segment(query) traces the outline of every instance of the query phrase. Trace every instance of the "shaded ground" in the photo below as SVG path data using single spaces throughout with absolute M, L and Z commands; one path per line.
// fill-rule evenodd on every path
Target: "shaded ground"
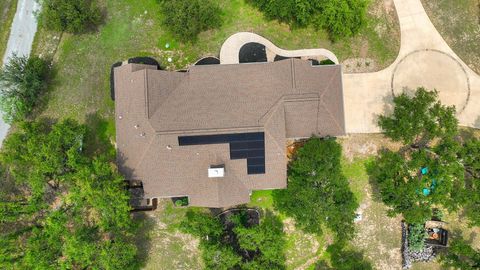
M 16 6 L 17 0 L 2 0 L 0 3 L 0 66 L 4 65 L 3 64 L 3 56 L 5 52 L 10 32 L 10 27 L 14 16 L 16 11 Z
M 473 70 L 480 75 L 480 4 L 478 0 L 421 0 L 422 3 L 430 19 L 444 39 L 457 55 Z
M 178 231 L 175 226 L 181 221 L 187 208 L 180 208 L 174 207 L 170 199 L 164 200 L 159 200 L 158 210 L 150 212 L 136 213 L 136 218 L 143 223 L 141 230 L 138 234 L 140 237 L 137 242 L 141 255 L 140 260 L 143 261 L 143 269 L 161 270 L 184 269 L 201 269 L 202 265 L 199 248 L 199 240 L 188 234 L 184 234 Z

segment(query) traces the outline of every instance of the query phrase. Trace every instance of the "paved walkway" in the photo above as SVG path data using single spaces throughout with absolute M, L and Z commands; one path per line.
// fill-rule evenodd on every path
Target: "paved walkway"
M 12 23 L 11 30 L 5 54 L 3 59 L 3 63 L 7 63 L 8 59 L 14 54 L 28 56 L 30 53 L 33 41 L 37 28 L 37 21 L 34 14 L 40 8 L 36 0 L 18 0 L 17 6 L 17 10 Z M 0 147 L 7 133 L 10 126 L 3 121 L 1 110 L 0 113 Z
M 347 133 L 371 133 L 380 131 L 376 123 L 377 116 L 391 110 L 392 92 L 397 93 L 404 91 L 404 87 L 415 88 L 419 86 L 424 86 L 430 89 L 437 89 L 443 103 L 456 106 L 459 120 L 461 125 L 480 128 L 480 76 L 471 70 L 450 48 L 432 24 L 419 0 L 394 0 L 400 22 L 401 36 L 401 47 L 398 57 L 392 65 L 381 71 L 372 73 L 344 74 L 344 93 Z
M 254 42 L 262 44 L 269 50 L 275 54 L 280 55 L 286 57 L 310 57 L 319 56 L 326 57 L 338 65 L 339 62 L 335 54 L 328 50 L 324 49 L 313 49 L 291 50 L 286 50 L 279 48 L 270 41 L 259 35 L 249 32 L 239 32 L 229 37 L 223 44 L 220 51 L 220 58 L 221 64 L 239 64 L 239 52 L 242 46 L 250 42 Z

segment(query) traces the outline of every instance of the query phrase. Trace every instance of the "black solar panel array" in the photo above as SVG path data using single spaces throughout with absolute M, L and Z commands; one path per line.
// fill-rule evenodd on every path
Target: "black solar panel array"
M 265 174 L 265 153 L 264 132 L 257 132 L 255 133 L 220 134 L 210 135 L 186 136 L 178 136 L 179 146 L 214 144 L 229 143 L 230 149 L 230 159 L 247 159 L 247 174 Z

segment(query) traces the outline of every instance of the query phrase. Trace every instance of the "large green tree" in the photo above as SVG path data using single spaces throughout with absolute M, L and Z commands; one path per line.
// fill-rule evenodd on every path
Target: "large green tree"
M 223 269 L 227 270 L 232 269 L 285 269 L 285 256 L 284 251 L 286 243 L 281 220 L 270 212 L 266 212 L 258 225 L 248 223 L 245 212 L 233 213 L 226 222 L 232 224 L 227 226 L 217 217 L 191 209 L 187 212 L 185 220 L 180 225 L 181 230 L 200 238 L 200 245 L 202 252 L 202 257 L 207 269 Z
M 460 151 L 458 159 L 465 167 L 465 183 L 458 197 L 463 202 L 465 215 L 469 218 L 471 225 L 476 226 L 480 226 L 480 140 L 475 137 L 464 142 L 463 146 Z
M 455 116 L 455 108 L 442 105 L 438 100 L 437 92 L 419 88 L 412 97 L 404 93 L 394 98 L 394 109 L 390 115 L 379 116 L 379 125 L 388 137 L 395 141 L 405 144 L 399 151 L 384 150 L 368 168 L 368 173 L 379 190 L 383 202 L 390 207 L 390 214 L 402 214 L 408 223 L 422 223 L 432 216 L 432 205 L 442 205 L 450 210 L 455 210 L 461 205 L 462 200 L 459 192 L 464 184 L 464 164 L 458 160 L 458 155 L 463 147 L 458 139 L 458 122 Z
M 366 23 L 366 12 L 368 5 L 368 0 L 275 0 L 250 0 L 250 2 L 264 12 L 267 17 L 271 19 L 276 19 L 297 26 L 304 27 L 310 25 L 324 29 L 329 33 L 332 40 L 335 40 L 355 35 Z
M 46 82 L 49 69 L 48 64 L 41 58 L 34 56 L 29 57 L 13 55 L 0 72 L 0 104 L 1 108 L 4 113 L 4 121 L 11 122 L 21 120 L 28 116 L 37 104 L 40 96 L 46 87 Z
M 454 239 L 450 244 L 448 249 L 446 253 L 442 254 L 440 261 L 445 268 L 452 269 L 471 270 L 480 269 L 480 250 L 473 249 L 464 239 Z
M 135 268 L 136 247 L 132 243 L 134 225 L 130 216 L 129 197 L 124 188 L 123 180 L 109 160 L 101 156 L 93 158 L 85 154 L 83 147 L 86 128 L 74 121 L 68 119 L 52 125 L 43 121 L 22 123 L 16 132 L 5 140 L 0 156 L 1 163 L 5 168 L 1 183 L 5 188 L 0 194 L 0 254 L 0 268 L 7 269 L 128 269 Z
M 81 33 L 98 24 L 101 18 L 101 14 L 95 0 L 41 0 L 42 8 L 39 19 L 42 24 L 49 29 L 57 31 L 65 31 L 71 33 Z
M 221 14 L 221 10 L 215 1 L 207 0 L 163 0 L 161 1 L 163 24 L 171 33 L 175 37 L 182 41 L 194 41 L 200 32 L 218 27 L 222 24 Z
M 288 167 L 288 181 L 287 189 L 274 191 L 274 205 L 278 210 L 295 219 L 298 226 L 307 232 L 321 234 L 324 225 L 330 229 L 341 239 L 348 239 L 352 237 L 354 232 L 353 221 L 358 204 L 353 194 L 350 190 L 348 182 L 341 170 L 341 146 L 333 139 L 327 139 L 311 138 L 299 149 Z

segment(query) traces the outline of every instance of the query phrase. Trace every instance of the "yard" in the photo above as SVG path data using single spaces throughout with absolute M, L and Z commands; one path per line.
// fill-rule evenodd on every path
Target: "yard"
M 16 11 L 16 6 L 17 0 L 2 0 L 0 3 L 0 65 L 2 65 L 3 57 L 5 52 L 10 31 L 11 24 Z
M 33 53 L 53 60 L 54 74 L 49 91 L 48 102 L 42 114 L 48 117 L 72 117 L 84 122 L 88 115 L 97 112 L 111 119 L 114 104 L 109 99 L 108 76 L 111 64 L 135 56 L 154 56 L 165 66 L 167 57 L 172 57 L 173 62 L 166 67 L 170 69 L 177 69 L 186 67 L 200 57 L 208 55 L 217 55 L 224 40 L 237 31 L 252 31 L 264 36 L 279 46 L 288 49 L 311 48 L 323 47 L 332 50 L 348 68 L 359 70 L 364 69 L 376 70 L 385 67 L 395 59 L 399 48 L 399 33 L 398 24 L 392 0 L 376 0 L 371 4 L 369 24 L 358 37 L 333 43 L 328 40 L 325 32 L 312 29 L 290 29 L 287 25 L 265 20 L 261 13 L 242 0 L 219 0 L 224 12 L 222 28 L 201 33 L 196 44 L 181 44 L 171 38 L 160 25 L 160 13 L 158 0 L 101 0 L 101 5 L 106 15 L 103 23 L 96 32 L 76 36 L 48 31 L 40 25 L 33 47 Z M 169 48 L 165 49 L 166 42 L 170 44 Z
M 473 70 L 480 75 L 480 4 L 478 0 L 422 0 L 424 7 L 432 22 L 448 44 L 459 57 Z

